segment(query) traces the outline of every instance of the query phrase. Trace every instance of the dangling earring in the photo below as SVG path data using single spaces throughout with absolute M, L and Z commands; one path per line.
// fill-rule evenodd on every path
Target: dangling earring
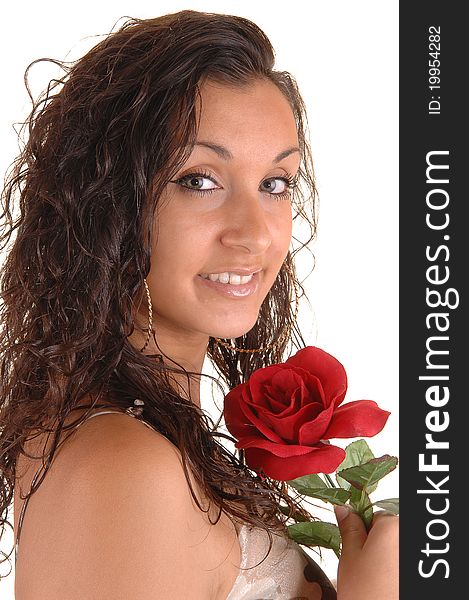
M 147 298 L 148 306 L 149 318 L 148 331 L 146 340 L 144 345 L 140 352 L 143 352 L 147 346 L 149 342 L 150 337 L 152 330 L 152 304 L 149 290 L 148 285 L 145 278 L 143 280 L 145 286 Z
M 262 352 L 276 348 L 290 335 L 292 328 L 291 324 L 279 337 L 276 342 L 263 347 L 252 349 L 246 349 L 237 347 L 223 341 L 219 338 L 214 338 L 214 345 L 222 345 L 222 346 L 240 353 L 253 353 Z M 284 267 L 290 274 L 293 283 L 295 295 L 295 305 L 293 323 L 297 320 L 299 304 L 299 288 L 295 277 L 290 267 L 284 262 Z

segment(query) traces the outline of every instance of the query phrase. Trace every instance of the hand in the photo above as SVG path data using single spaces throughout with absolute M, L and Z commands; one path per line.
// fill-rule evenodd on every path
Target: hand
M 338 569 L 337 586 L 338 600 L 397 600 L 399 596 L 398 574 L 399 558 L 398 544 L 399 532 L 399 518 L 383 511 L 375 513 L 369 533 L 367 534 L 365 526 L 359 515 L 350 511 L 348 507 L 336 506 L 335 511 L 342 539 L 342 551 Z

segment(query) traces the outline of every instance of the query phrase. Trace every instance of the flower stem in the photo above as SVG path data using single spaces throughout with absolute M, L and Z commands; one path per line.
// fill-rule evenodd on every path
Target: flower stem
M 336 486 L 333 481 L 329 474 L 324 474 L 325 477 L 327 482 L 330 484 L 330 487 L 335 488 L 336 488 Z

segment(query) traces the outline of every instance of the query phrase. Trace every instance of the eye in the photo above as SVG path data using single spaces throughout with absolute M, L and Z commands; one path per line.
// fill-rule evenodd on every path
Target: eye
M 172 182 L 177 184 L 191 191 L 200 192 L 209 192 L 219 188 L 212 178 L 206 174 L 202 173 L 190 173 L 183 176 Z
M 268 193 L 274 196 L 283 197 L 289 196 L 291 190 L 295 185 L 295 179 L 289 175 L 285 177 L 273 177 L 263 180 L 260 186 L 260 190 L 264 192 Z
M 264 191 L 275 194 L 281 194 L 285 192 L 288 187 L 288 183 L 285 179 L 281 178 L 271 178 L 264 180 L 261 184 L 262 191 Z

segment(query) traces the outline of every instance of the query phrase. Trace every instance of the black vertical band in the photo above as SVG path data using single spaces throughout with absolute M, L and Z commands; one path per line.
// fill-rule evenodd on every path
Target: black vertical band
M 467 294 L 469 231 L 467 216 L 468 194 L 464 182 L 468 169 L 466 100 L 465 93 L 468 65 L 468 27 L 462 13 L 463 3 L 427 1 L 423 3 L 400 3 L 400 339 L 400 440 L 401 554 L 400 565 L 401 599 L 415 598 L 417 593 L 427 600 L 456 597 L 456 585 L 464 597 L 467 593 L 467 577 L 462 565 L 467 551 L 466 531 L 468 527 L 463 506 L 465 502 L 467 448 L 469 441 L 467 410 L 469 395 L 464 383 L 469 371 Z

